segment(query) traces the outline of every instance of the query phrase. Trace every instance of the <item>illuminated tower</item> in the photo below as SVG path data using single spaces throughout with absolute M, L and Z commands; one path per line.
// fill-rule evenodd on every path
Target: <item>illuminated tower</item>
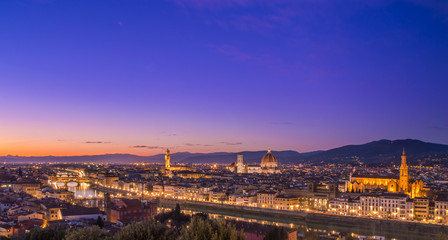
M 170 153 L 169 149 L 166 150 L 165 161 L 165 169 L 169 169 L 170 167 Z
M 244 173 L 244 169 L 243 156 L 242 154 L 238 154 L 237 157 L 237 165 L 236 163 L 237 169 L 237 173 Z
M 408 167 L 406 161 L 405 149 L 403 147 L 403 152 L 402 157 L 401 155 L 402 160 L 400 168 L 400 173 L 399 186 L 402 191 L 406 193 L 409 189 L 408 188 L 409 182 Z
M 110 221 L 111 213 L 111 204 L 112 204 L 111 202 L 110 193 L 104 193 L 104 209 L 106 213 L 107 217 L 107 220 Z

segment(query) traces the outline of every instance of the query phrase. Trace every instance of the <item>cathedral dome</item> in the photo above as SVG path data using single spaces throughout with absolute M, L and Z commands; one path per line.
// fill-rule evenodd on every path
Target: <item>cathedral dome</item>
M 270 148 L 267 153 L 267 155 L 266 153 L 262 159 L 261 164 L 262 167 L 266 167 L 274 165 L 276 166 L 277 164 L 277 160 L 273 154 L 272 155 Z

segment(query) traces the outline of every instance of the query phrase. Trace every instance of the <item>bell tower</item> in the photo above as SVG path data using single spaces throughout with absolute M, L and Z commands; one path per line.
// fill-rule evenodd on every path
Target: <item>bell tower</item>
M 408 190 L 409 182 L 408 167 L 406 161 L 406 157 L 405 150 L 403 147 L 403 152 L 401 158 L 402 159 L 400 169 L 400 173 L 399 186 L 402 191 L 406 193 L 409 189 Z
M 169 149 L 166 150 L 165 161 L 165 169 L 169 169 L 170 167 L 170 153 Z
M 237 171 L 235 172 L 240 173 L 244 173 L 245 168 L 244 170 L 243 156 L 242 154 L 238 154 L 237 157 Z

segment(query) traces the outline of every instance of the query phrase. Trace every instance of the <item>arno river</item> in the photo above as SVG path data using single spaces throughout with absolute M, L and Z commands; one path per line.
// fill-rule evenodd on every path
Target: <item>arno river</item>
M 189 207 L 189 209 L 182 209 L 183 213 L 190 215 L 201 212 L 205 212 L 212 218 L 221 218 L 239 221 L 254 222 L 262 224 L 281 226 L 297 229 L 299 234 L 303 234 L 308 231 L 312 231 L 316 235 L 324 236 L 330 239 L 337 236 L 341 233 L 344 233 L 355 236 L 362 236 L 367 237 L 364 239 L 400 239 L 398 240 L 407 239 L 411 240 L 426 239 L 437 239 L 433 236 L 429 237 L 420 235 L 406 234 L 395 232 L 385 232 L 378 229 L 354 228 L 350 226 L 340 226 L 336 224 L 324 222 L 322 224 L 310 223 L 298 220 L 292 220 L 284 218 L 274 218 L 267 216 L 262 216 L 249 214 L 235 211 L 235 212 L 222 211 L 218 209 L 209 210 L 205 209 L 194 209 L 193 207 Z M 102 197 L 103 193 L 88 186 L 80 186 L 69 188 L 69 190 L 74 192 L 77 199 L 84 198 L 93 198 Z M 169 208 L 158 207 L 158 212 L 169 211 Z M 93 206 L 95 204 L 89 203 Z
M 91 189 L 90 187 L 85 187 L 79 186 L 77 187 L 69 187 L 68 190 L 74 192 L 75 196 L 75 198 L 90 198 L 101 197 L 104 195 L 96 190 Z
M 223 212 L 218 209 L 214 210 L 205 210 L 185 209 L 181 211 L 185 214 L 192 215 L 201 212 L 205 212 L 212 218 L 222 218 L 232 220 L 250 222 L 287 227 L 297 229 L 299 236 L 302 235 L 306 232 L 314 232 L 314 236 L 326 237 L 323 239 L 334 239 L 342 233 L 357 237 L 366 237 L 363 239 L 376 239 L 380 240 L 393 239 L 405 240 L 406 239 L 410 240 L 427 239 L 435 239 L 434 237 L 420 236 L 409 234 L 385 232 L 377 229 L 366 229 L 354 228 L 350 226 L 339 226 L 328 223 L 317 224 L 313 223 L 308 223 L 304 221 L 289 220 L 284 218 L 272 218 L 268 216 L 259 216 L 238 212 L 229 213 L 229 211 Z M 159 207 L 158 212 L 170 211 L 170 208 Z

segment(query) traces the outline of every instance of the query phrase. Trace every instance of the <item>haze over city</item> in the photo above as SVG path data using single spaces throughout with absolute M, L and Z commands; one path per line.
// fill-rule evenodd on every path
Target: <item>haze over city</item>
M 448 4 L 443 1 L 288 1 L 212 1 L 208 0 L 136 1 L 95 1 L 86 6 L 86 1 L 18 0 L 0 1 L 0 156 L 9 154 L 29 156 L 125 153 L 148 155 L 163 153 L 167 147 L 173 151 L 206 152 L 256 150 L 293 150 L 301 152 L 324 150 L 349 144 L 362 144 L 373 140 L 413 138 L 448 145 L 447 79 L 448 69 Z

